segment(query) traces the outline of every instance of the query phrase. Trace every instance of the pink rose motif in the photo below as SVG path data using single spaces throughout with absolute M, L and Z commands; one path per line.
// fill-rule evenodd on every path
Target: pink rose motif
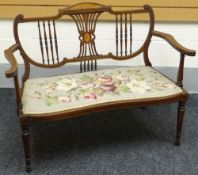
M 40 92 L 36 91 L 35 90 L 34 94 L 31 95 L 31 97 L 37 99 L 41 99 L 42 94 Z
M 104 91 L 106 91 L 113 92 L 116 88 L 116 86 L 114 85 L 112 77 L 107 75 L 103 75 L 101 76 L 97 76 L 97 78 L 100 84 L 100 88 Z
M 101 85 L 100 87 L 102 90 L 111 92 L 115 91 L 116 87 L 114 84 L 108 85 L 104 84 L 106 85 Z
M 84 89 L 87 89 L 92 88 L 96 85 L 95 84 L 94 82 L 86 82 L 80 85 L 80 87 Z
M 97 97 L 95 93 L 91 93 L 89 94 L 84 96 L 84 99 L 97 99 Z
M 127 75 L 119 74 L 121 75 L 117 75 L 116 78 L 122 81 L 129 81 L 129 77 Z
M 53 92 L 56 88 L 56 86 L 52 85 L 53 86 L 49 86 L 46 91 L 48 93 L 49 93 Z
M 59 98 L 58 96 L 58 101 L 61 102 L 62 102 L 66 103 L 71 102 L 71 98 L 68 96 L 60 96 Z
M 111 77 L 107 75 L 102 75 L 104 76 L 97 76 L 97 80 L 102 84 L 104 84 L 108 85 L 112 84 L 112 77 Z

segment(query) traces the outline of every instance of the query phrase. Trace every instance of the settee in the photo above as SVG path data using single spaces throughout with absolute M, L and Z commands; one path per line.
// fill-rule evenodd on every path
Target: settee
M 181 45 L 171 35 L 154 30 L 154 24 L 155 20 L 152 8 L 148 5 L 144 5 L 143 8 L 119 11 L 114 10 L 110 7 L 95 3 L 82 3 L 59 10 L 56 16 L 27 18 L 22 15 L 17 15 L 14 21 L 14 34 L 15 42 L 12 46 L 5 50 L 5 55 L 11 66 L 5 73 L 8 78 L 13 77 L 16 93 L 17 112 L 20 119 L 20 124 L 22 132 L 22 138 L 27 172 L 31 171 L 30 154 L 30 137 L 29 126 L 32 121 L 51 121 L 80 116 L 90 113 L 113 109 L 138 106 L 143 107 L 150 105 L 178 102 L 178 107 L 176 137 L 175 145 L 180 145 L 180 138 L 185 108 L 185 104 L 188 98 L 188 94 L 183 87 L 183 78 L 184 62 L 185 56 L 195 56 L 195 51 L 186 48 Z M 180 53 L 180 61 L 178 68 L 177 80 L 173 81 L 152 67 L 148 52 L 152 37 L 158 37 L 164 39 L 175 49 Z M 79 47 L 78 53 L 75 57 L 60 56 L 59 40 L 57 21 L 63 18 L 69 18 L 76 24 Z M 112 34 L 115 38 L 114 45 L 114 50 L 110 50 L 106 53 L 99 53 L 95 40 L 97 39 L 96 32 L 98 18 L 105 12 L 113 18 L 113 22 L 115 29 Z M 33 23 L 37 29 L 37 45 L 39 48 L 40 59 L 31 56 L 22 43 L 19 33 L 20 26 L 28 23 Z M 133 16 L 141 14 L 147 15 L 149 23 L 148 31 L 145 40 L 137 50 L 133 50 Z M 73 63 L 79 63 L 79 72 L 47 77 L 30 78 L 32 66 L 48 69 L 58 68 Z M 132 59 L 141 55 L 145 65 L 137 66 L 127 66 L 104 69 L 97 70 L 97 63 L 101 60 L 110 59 L 118 62 Z M 24 75 L 19 80 L 18 71 L 18 65 L 15 53 L 19 52 L 23 59 L 24 63 Z

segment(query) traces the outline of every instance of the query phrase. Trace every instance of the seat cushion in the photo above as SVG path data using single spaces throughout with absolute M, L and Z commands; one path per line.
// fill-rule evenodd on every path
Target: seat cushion
M 137 67 L 126 67 L 110 69 L 80 73 L 57 76 L 51 77 L 31 79 L 27 80 L 25 84 L 22 100 L 23 106 L 23 114 L 38 114 L 49 113 L 78 108 L 104 103 L 128 100 L 135 100 L 143 98 L 150 98 L 167 97 L 176 94 L 182 93 L 183 90 L 170 80 L 152 68 L 145 66 L 141 66 Z

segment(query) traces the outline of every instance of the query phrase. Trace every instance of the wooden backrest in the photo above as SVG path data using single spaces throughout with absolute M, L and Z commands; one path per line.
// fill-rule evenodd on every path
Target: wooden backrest
M 114 11 L 110 6 L 106 6 L 95 3 L 81 3 L 64 9 L 59 10 L 59 13 L 55 16 L 46 17 L 30 18 L 26 18 L 22 15 L 18 15 L 15 19 L 14 26 L 14 34 L 16 42 L 20 45 L 19 49 L 25 63 L 26 69 L 27 71 L 30 64 L 32 64 L 41 67 L 49 68 L 58 67 L 63 65 L 67 63 L 76 62 L 80 62 L 80 71 L 97 70 L 97 60 L 111 58 L 117 60 L 124 60 L 132 58 L 140 54 L 140 53 L 144 53 L 144 60 L 146 65 L 151 65 L 147 53 L 148 49 L 151 38 L 151 33 L 154 27 L 154 16 L 151 6 L 146 5 L 141 9 L 130 10 L 120 11 Z M 65 16 L 69 16 L 75 23 L 77 27 L 79 43 L 79 53 L 75 57 L 69 58 L 65 56 L 60 58 L 59 37 L 57 33 L 57 28 L 56 21 Z M 96 34 L 95 36 L 96 26 L 97 22 L 100 15 L 104 12 L 114 16 L 115 29 L 115 33 L 111 34 L 115 36 L 115 54 L 110 49 L 108 53 L 102 54 L 98 52 L 95 42 Z M 19 25 L 30 22 L 34 22 L 37 26 L 38 32 L 38 42 L 40 46 L 40 50 L 41 60 L 39 61 L 31 57 L 22 46 L 21 41 L 19 35 Z M 132 27 L 133 17 L 134 14 L 141 14 L 143 13 L 147 13 L 149 17 L 150 24 L 148 33 L 146 38 L 142 46 L 137 50 L 133 52 L 133 46 L 132 42 L 133 36 L 133 31 Z

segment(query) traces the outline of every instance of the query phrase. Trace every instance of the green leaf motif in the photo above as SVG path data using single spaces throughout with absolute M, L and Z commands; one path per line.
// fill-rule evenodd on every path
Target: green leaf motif
M 118 92 L 128 93 L 131 93 L 131 91 L 129 87 L 124 85 L 120 86 L 118 86 L 118 90 L 117 88 Z
M 81 89 L 83 88 L 79 89 L 79 91 L 80 95 L 84 95 L 88 93 L 90 90 L 88 89 Z
M 66 86 L 72 86 L 72 83 L 65 83 Z
M 82 82 L 93 81 L 94 81 L 94 77 L 88 76 L 89 75 L 84 75 L 80 77 L 80 79 Z
M 103 91 L 99 88 L 94 88 L 93 91 L 97 96 L 99 96 L 103 95 Z
M 127 70 L 127 73 L 130 74 L 134 74 L 135 70 L 129 70 L 131 69 Z
M 159 87 L 152 87 L 156 90 L 159 91 L 163 91 L 163 89 Z
M 138 77 L 136 77 L 136 80 L 139 81 L 143 81 L 145 78 L 142 76 L 138 75 Z
M 47 95 L 45 96 L 46 102 L 46 103 L 47 106 L 51 106 L 57 103 L 58 102 L 57 97 L 57 96 L 52 97 L 52 96 Z

